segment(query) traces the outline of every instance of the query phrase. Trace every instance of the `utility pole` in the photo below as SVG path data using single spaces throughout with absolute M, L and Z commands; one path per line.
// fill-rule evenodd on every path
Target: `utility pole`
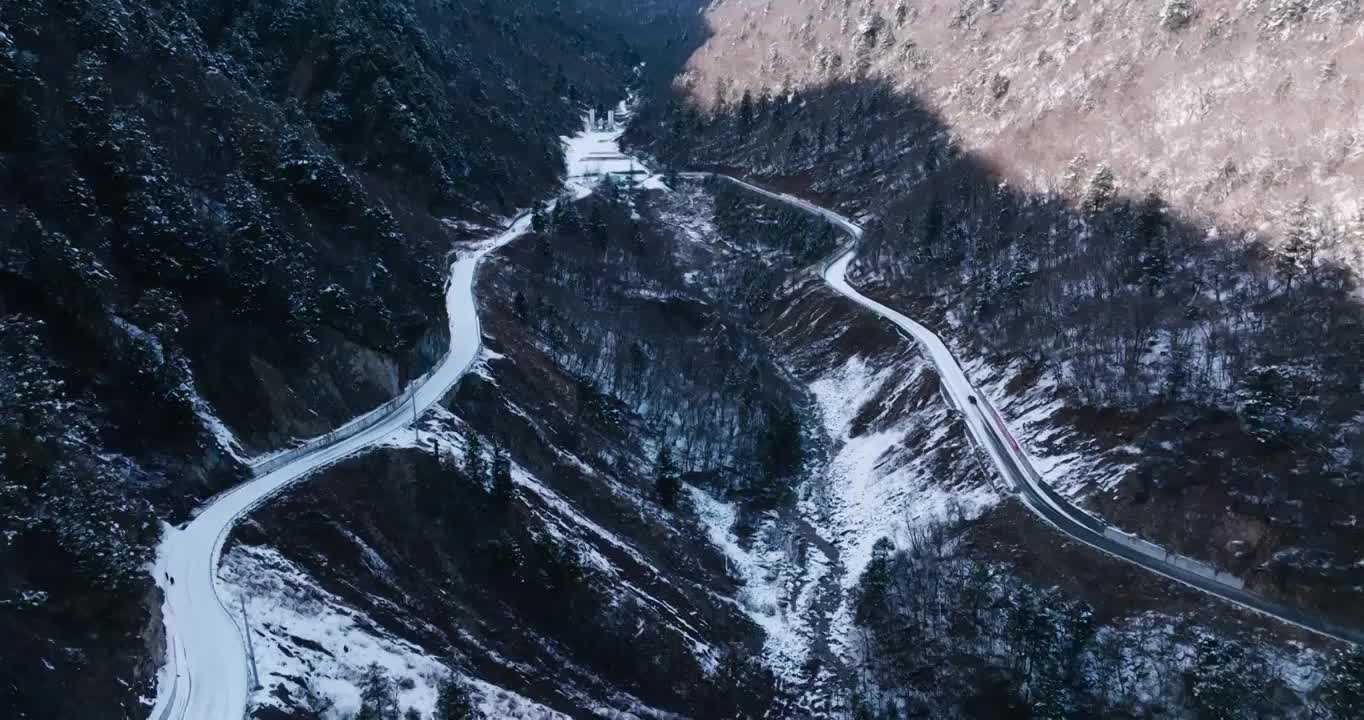
M 252 690 L 259 690 L 261 686 L 259 682 L 258 674 L 251 636 L 250 626 L 246 611 L 245 601 L 243 596 L 240 600 L 241 611 L 243 619 L 243 627 L 245 632 L 248 656 L 250 665 L 252 685 Z

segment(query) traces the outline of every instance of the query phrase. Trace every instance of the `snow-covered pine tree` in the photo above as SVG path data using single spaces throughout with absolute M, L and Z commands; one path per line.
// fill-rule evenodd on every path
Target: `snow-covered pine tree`
M 482 716 L 475 707 L 473 700 L 467 688 L 461 680 L 452 675 L 444 677 L 440 684 L 434 714 L 434 720 L 474 720 Z
M 671 448 L 665 445 L 659 449 L 656 457 L 654 470 L 655 480 L 655 488 L 662 504 L 667 507 L 675 507 L 680 491 L 680 479 L 678 469 L 673 457 Z
M 556 202 L 553 217 L 553 224 L 555 232 L 571 234 L 578 231 L 582 225 L 580 216 L 573 198 L 568 195 L 564 195 Z
M 515 497 L 514 483 L 512 478 L 511 463 L 507 451 L 500 447 L 495 450 L 492 468 L 492 493 L 496 501 L 504 507 L 510 504 Z
M 477 434 L 470 433 L 465 452 L 464 472 L 468 479 L 481 485 L 486 481 L 486 465 L 483 457 L 482 442 Z
M 1284 241 L 1275 253 L 1275 272 L 1286 290 L 1292 292 L 1295 280 L 1314 273 L 1318 254 L 1323 244 L 1323 238 L 1321 225 L 1315 213 L 1304 197 L 1289 212 L 1289 228 Z
M 376 663 L 372 663 L 365 671 L 361 683 L 361 704 L 354 720 L 399 720 L 400 716 L 394 685 L 384 672 L 383 668 Z
M 738 111 L 739 128 L 741 132 L 746 133 L 753 123 L 754 117 L 754 103 L 751 92 L 746 89 L 741 98 Z
M 1092 175 L 1083 202 L 1083 208 L 1089 213 L 1097 213 L 1107 208 L 1116 196 L 1116 182 L 1112 170 L 1105 164 L 1101 164 Z
M 854 620 L 860 625 L 874 627 L 882 616 L 889 598 L 888 594 L 892 580 L 891 571 L 891 562 L 894 546 L 888 537 L 882 537 L 873 544 L 871 559 L 864 570 L 856 588 L 856 594 L 854 602 Z
M 1158 192 L 1152 190 L 1144 198 L 1138 210 L 1134 230 L 1129 236 L 1128 258 L 1130 276 L 1133 282 L 1141 287 L 1150 295 L 1154 295 L 1170 273 L 1172 263 L 1166 238 L 1167 221 L 1165 202 Z

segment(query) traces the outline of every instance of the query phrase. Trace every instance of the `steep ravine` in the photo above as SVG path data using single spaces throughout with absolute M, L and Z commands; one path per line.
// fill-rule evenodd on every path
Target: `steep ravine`
M 824 401 L 831 431 L 865 459 L 854 465 L 839 457 L 834 463 L 856 471 L 834 479 L 835 496 L 817 505 L 834 516 L 839 539 L 854 539 L 847 553 L 862 581 L 848 603 L 856 607 L 869 590 L 868 575 L 878 561 L 867 562 L 866 547 L 883 533 L 904 556 L 892 562 L 906 573 L 935 574 L 934 565 L 962 568 L 1009 587 L 1006 607 L 1042 587 L 1061 588 L 1060 597 L 1047 601 L 1089 617 L 1100 624 L 1093 647 L 1085 649 L 1083 637 L 1064 636 L 1073 621 L 1058 616 L 1045 622 L 1058 636 L 1045 642 L 1081 643 L 1072 652 L 1099 662 L 1114 642 L 1136 663 L 1165 663 L 1144 647 L 1128 645 L 1153 622 L 1184 626 L 1171 635 L 1195 647 L 1193 666 L 1175 661 L 1192 679 L 1195 694 L 1206 682 L 1265 682 L 1256 692 L 1224 701 L 1244 712 L 1300 713 L 1313 703 L 1311 692 L 1339 680 L 1343 665 L 1326 667 L 1320 651 L 1332 646 L 1286 625 L 1221 604 L 1209 606 L 1194 592 L 1099 554 L 1027 516 L 1009 495 L 1002 503 L 989 486 L 994 479 L 974 466 L 977 452 L 966 443 L 952 412 L 925 420 L 915 415 L 943 407 L 933 372 L 924 372 L 915 346 L 877 322 L 856 321 L 860 308 L 839 323 L 844 301 L 819 297 L 829 292 L 813 282 L 787 284 L 795 293 L 779 296 L 778 353 L 796 360 L 797 374 L 806 377 Z M 884 611 L 858 608 L 860 632 L 871 634 L 870 655 L 859 651 L 859 660 L 881 678 L 869 698 L 899 697 L 913 705 L 938 697 L 933 713 L 945 717 L 965 707 L 969 717 L 981 713 L 980 701 L 998 711 L 1011 691 L 998 686 L 999 696 L 971 696 L 985 690 L 991 662 L 970 670 L 974 629 L 957 625 L 940 638 L 951 657 L 933 665 L 934 644 L 896 641 L 906 630 L 894 623 L 894 604 Z M 1077 711 L 1141 707 L 1175 713 L 1182 704 L 1203 702 L 1183 696 L 1189 688 L 1170 682 L 1164 669 L 1153 693 L 1140 700 L 1092 675 L 1092 667 L 1063 682 L 1062 700 Z M 1233 677 L 1219 679 L 1205 667 L 1229 640 L 1237 655 L 1224 670 Z M 1010 409 L 1032 419 L 1041 404 L 1032 396 L 1008 400 Z M 909 653 L 923 677 L 905 679 L 905 659 L 885 653 Z M 941 464 L 945 452 L 957 455 L 961 483 Z M 992 396 L 1010 397 L 1003 381 L 993 379 L 982 388 Z M 972 374 L 1009 377 L 973 362 Z M 1303 673 L 1324 672 L 1324 683 L 1303 682 Z M 956 675 L 935 690 L 928 676 Z M 890 631 L 880 627 L 880 612 L 890 612 Z M 889 516 L 880 526 L 866 527 L 866 519 Z M 968 582 L 959 592 L 979 593 L 980 586 Z M 968 605 L 967 596 L 936 600 Z M 885 382 L 904 372 L 911 382 Z M 933 638 L 932 624 L 915 632 Z M 862 525 L 858 533 L 845 530 L 850 521 Z M 1026 691 L 1011 702 L 1028 704 Z M 1266 663 L 1276 670 L 1255 675 Z M 912 622 L 921 626 L 927 621 L 919 614 Z M 903 580 L 890 575 L 890 582 L 900 587 Z M 890 443 L 879 436 L 891 429 Z
M 941 717 L 969 717 L 1033 704 L 1039 678 L 1063 679 L 1059 698 L 1084 711 L 1138 707 L 1179 717 L 1192 700 L 1176 678 L 1188 673 L 1197 688 L 1219 677 L 1203 665 L 1203 636 L 1278 670 L 1263 679 L 1275 706 L 1294 713 L 1321 683 L 1322 655 L 1256 620 L 1210 608 L 1191 592 L 1104 558 L 1022 515 L 1016 501 L 996 491 L 920 351 L 883 323 L 830 290 L 812 269 L 837 238 L 821 223 L 719 187 L 682 183 L 671 189 L 609 190 L 531 223 L 539 229 L 490 258 L 480 277 L 479 310 L 487 347 L 476 369 L 414 433 L 396 433 L 383 451 L 339 465 L 259 513 L 236 533 L 221 576 L 228 595 L 249 600 L 266 681 L 255 700 L 259 717 L 308 717 L 328 697 L 342 713 L 359 706 L 356 684 L 370 662 L 391 679 L 404 706 L 428 707 L 440 677 L 452 669 L 497 718 L 673 713 L 695 718 L 743 714 L 835 718 L 896 703 Z M 898 569 L 891 582 L 916 614 L 895 620 L 899 605 L 871 605 L 869 579 L 889 563 Z M 656 484 L 660 448 L 671 447 L 686 485 L 674 501 Z M 1149 674 L 1150 692 L 1139 698 L 1109 673 Z M 1043 634 L 1023 640 L 1004 631 L 1038 612 L 1057 612 L 1024 624 Z M 1045 644 L 1054 642 L 1089 669 L 1069 669 Z M 800 455 L 782 452 L 794 439 L 784 408 L 794 413 Z M 499 485 L 498 453 L 507 452 L 510 485 Z M 916 639 L 907 647 L 892 646 L 910 627 Z M 1039 668 L 1037 678 L 1018 671 L 1020 661 Z

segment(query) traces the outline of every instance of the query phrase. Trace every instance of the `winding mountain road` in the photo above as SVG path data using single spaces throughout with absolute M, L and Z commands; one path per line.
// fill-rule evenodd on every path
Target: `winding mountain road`
M 943 385 L 954 406 L 961 415 L 975 444 L 986 452 L 997 469 L 1032 512 L 1070 537 L 1098 550 L 1237 605 L 1339 641 L 1364 645 L 1364 631 L 1334 623 L 1244 589 L 1239 580 L 1221 573 L 1191 570 L 1185 564 L 1161 559 L 1134 546 L 1148 544 L 1113 538 L 1111 528 L 1078 508 L 1048 487 L 987 397 L 976 390 L 945 343 L 925 326 L 885 305 L 863 295 L 848 282 L 845 271 L 856 257 L 863 229 L 848 218 L 800 198 L 770 190 L 721 173 L 693 172 L 681 174 L 691 180 L 717 176 L 749 191 L 801 209 L 825 219 L 848 234 L 852 240 L 845 250 L 823 268 L 823 278 L 835 291 L 889 321 L 921 345 L 937 369 Z
M 485 256 L 529 230 L 530 214 L 522 213 L 502 232 L 453 264 L 446 293 L 451 349 L 432 371 L 407 390 L 410 401 L 365 417 L 355 432 L 321 438 L 269 464 L 269 471 L 210 500 L 190 521 L 178 527 L 165 527 L 153 576 L 162 591 L 166 654 L 149 720 L 237 720 L 244 717 L 254 680 L 238 609 L 225 607 L 216 589 L 216 573 L 225 540 L 238 519 L 321 468 L 374 446 L 442 399 L 476 360 L 482 343 L 473 290 L 478 265 Z M 1211 595 L 1341 641 L 1364 644 L 1364 633 L 1321 619 L 1137 551 L 1105 534 L 1105 526 L 1046 487 L 1000 416 L 985 397 L 976 391 L 946 345 L 933 332 L 906 316 L 859 293 L 846 279 L 846 269 L 855 257 L 863 229 L 844 216 L 790 195 L 773 192 L 730 176 L 714 174 L 748 190 L 813 213 L 845 231 L 852 240 L 846 250 L 824 267 L 823 278 L 839 293 L 895 324 L 923 346 L 938 369 L 949 398 L 963 416 L 970 435 L 1011 483 L 1030 510 L 1076 540 Z M 600 164 L 605 146 L 614 146 L 619 133 L 586 132 L 568 141 L 569 178 L 581 176 L 588 161 Z M 621 155 L 609 164 L 636 163 Z M 712 173 L 682 173 L 695 180 Z M 586 187 L 576 187 L 578 195 L 586 194 Z M 593 167 L 596 173 L 616 169 Z
M 412 400 L 373 420 L 369 427 L 342 440 L 313 447 L 286 464 L 214 498 L 192 520 L 178 528 L 167 527 L 158 552 L 155 576 L 164 594 L 162 610 L 166 636 L 167 658 L 157 702 L 150 716 L 154 720 L 238 720 L 244 716 L 252 681 L 243 631 L 236 621 L 241 610 L 224 606 L 216 590 L 216 572 L 226 537 L 239 519 L 275 495 L 319 469 L 372 446 L 411 423 L 415 413 L 419 414 L 443 398 L 477 358 L 482 343 L 473 290 L 476 268 L 484 256 L 528 230 L 530 215 L 521 215 L 505 231 L 453 264 L 446 294 L 451 343 L 449 352 L 412 392 Z
M 149 720 L 242 720 L 256 679 L 249 661 L 249 644 L 239 619 L 244 609 L 226 607 L 217 591 L 216 578 L 223 545 L 232 528 L 245 515 L 319 469 L 369 449 L 405 427 L 446 395 L 476 361 L 482 344 L 474 294 L 477 267 L 486 256 L 531 229 L 531 214 L 523 211 L 499 234 L 485 241 L 453 263 L 445 294 L 451 344 L 447 353 L 428 374 L 419 379 L 396 400 L 349 423 L 343 428 L 308 442 L 301 447 L 260 460 L 254 478 L 209 500 L 189 521 L 178 527 L 165 526 L 152 576 L 163 593 L 162 614 L 166 654 Z M 644 169 L 640 162 L 618 152 L 619 130 L 586 130 L 565 139 L 566 188 L 575 198 L 590 194 L 597 181 L 595 174 Z

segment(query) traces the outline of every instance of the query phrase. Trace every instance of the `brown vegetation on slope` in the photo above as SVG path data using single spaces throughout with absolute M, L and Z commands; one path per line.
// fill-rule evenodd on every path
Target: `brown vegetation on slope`
M 1338 252 L 1356 269 L 1364 262 L 1364 233 L 1357 187 L 1364 176 L 1364 82 L 1352 68 L 1364 67 L 1364 37 L 1358 3 L 1330 0 L 1111 2 L 886 0 L 721 0 L 706 12 L 712 34 L 676 81 L 704 106 L 738 102 L 745 89 L 756 96 L 874 78 L 919 98 L 943 119 L 959 145 L 994 163 L 1020 189 L 1078 194 L 1089 177 L 1107 165 L 1126 195 L 1159 188 L 1177 209 L 1282 236 L 1292 205 L 1304 198 L 1348 238 Z

